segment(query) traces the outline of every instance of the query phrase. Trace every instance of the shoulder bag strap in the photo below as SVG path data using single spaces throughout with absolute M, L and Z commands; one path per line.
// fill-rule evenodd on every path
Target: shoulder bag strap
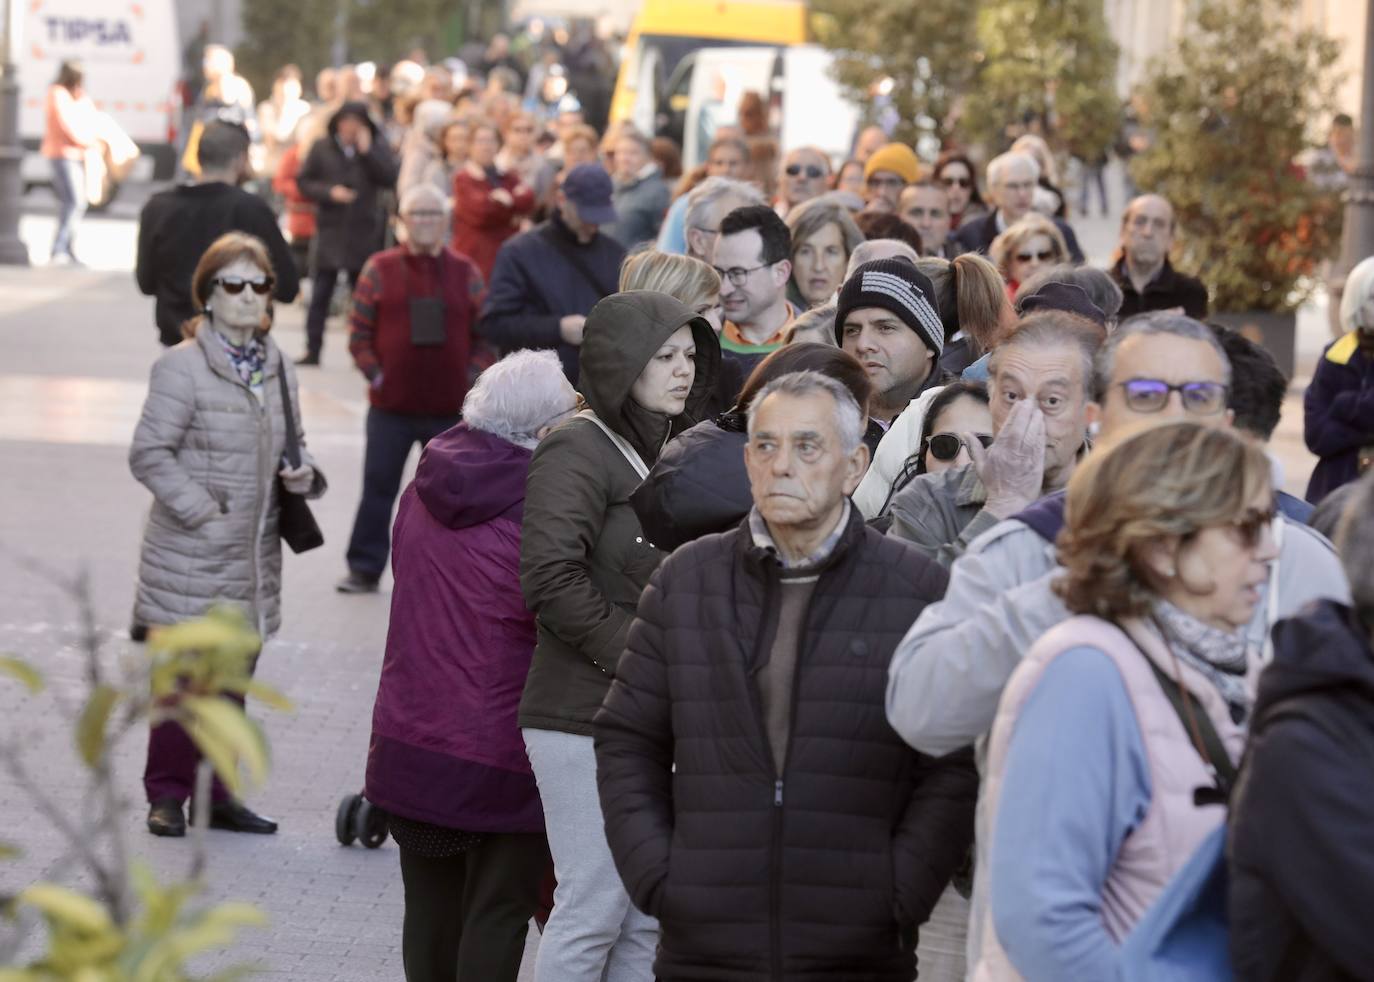
M 586 262 L 585 258 L 578 250 L 562 239 L 558 232 L 551 226 L 547 226 L 543 233 L 543 237 L 583 278 L 597 293 L 599 297 L 603 298 L 617 292 L 614 286 L 608 288 Z
M 301 459 L 296 422 L 286 372 L 286 368 L 283 354 L 279 369 L 279 379 L 285 424 L 285 458 L 293 470 L 300 467 Z
M 1142 652 L 1166 697 L 1175 711 L 1203 760 L 1210 765 L 1216 776 L 1219 788 L 1224 792 L 1229 791 L 1234 782 L 1237 771 L 1209 715 L 1199 707 L 1190 705 L 1180 683 L 1164 672 L 1155 662 Z
M 648 475 L 649 469 L 635 450 L 623 437 L 613 431 L 589 408 L 576 414 L 580 418 L 587 419 L 598 427 L 621 453 L 641 480 L 645 479 Z

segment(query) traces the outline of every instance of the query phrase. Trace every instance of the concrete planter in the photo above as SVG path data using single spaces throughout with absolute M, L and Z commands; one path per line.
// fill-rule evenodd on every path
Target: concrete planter
M 1260 344 L 1272 354 L 1285 377 L 1291 380 L 1295 372 L 1296 349 L 1296 312 L 1251 311 L 1228 313 L 1214 312 L 1209 319 L 1239 331 L 1250 340 Z

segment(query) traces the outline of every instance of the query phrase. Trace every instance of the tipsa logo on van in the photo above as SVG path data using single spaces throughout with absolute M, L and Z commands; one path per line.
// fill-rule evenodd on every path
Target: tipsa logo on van
M 143 5 L 139 3 L 111 4 L 116 9 L 92 17 L 88 5 L 37 0 L 30 7 L 29 28 L 32 53 L 36 59 L 52 59 L 77 56 L 92 60 L 129 60 L 137 64 L 145 58 L 145 52 L 135 44 L 136 35 L 144 17 Z M 121 5 L 126 9 L 121 13 L 118 9 Z

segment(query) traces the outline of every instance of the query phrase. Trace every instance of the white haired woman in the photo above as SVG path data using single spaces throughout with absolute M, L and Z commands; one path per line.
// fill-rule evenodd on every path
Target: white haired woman
M 192 276 L 192 295 L 201 312 L 182 328 L 188 339 L 165 352 L 152 368 L 149 390 L 129 453 L 130 471 L 155 496 L 143 537 L 131 636 L 141 641 L 150 629 L 199 616 L 218 603 L 240 607 L 264 640 L 280 627 L 282 490 L 312 498 L 322 495 L 327 485 L 304 444 L 295 371 L 270 337 L 273 270 L 265 245 L 252 236 L 232 231 L 216 240 L 203 255 Z M 155 836 L 185 835 L 184 802 L 189 799 L 200 754 L 179 724 L 169 721 L 153 727 L 143 782 L 150 806 L 148 828 Z M 233 800 L 217 780 L 212 785 L 210 827 L 265 834 L 276 832 L 276 824 Z M 287 463 L 287 447 L 298 443 L 299 461 Z
M 529 920 L 537 905 L 541 880 L 550 861 L 539 794 L 516 720 L 517 707 L 535 646 L 537 627 L 519 592 L 519 561 L 525 489 L 533 449 L 543 437 L 576 411 L 577 401 L 555 352 L 521 350 L 485 370 L 463 400 L 463 421 L 427 443 L 413 481 L 401 496 L 395 524 L 392 560 L 395 582 L 384 662 L 374 711 L 365 796 L 386 811 L 399 848 L 405 898 L 402 952 L 408 982 L 516 982 Z

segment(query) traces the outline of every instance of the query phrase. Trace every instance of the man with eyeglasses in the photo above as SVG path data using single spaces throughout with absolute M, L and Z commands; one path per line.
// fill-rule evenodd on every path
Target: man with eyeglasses
M 195 182 L 156 193 L 145 205 L 140 216 L 135 277 L 142 293 L 156 297 L 155 316 L 161 344 L 169 347 L 183 341 L 182 325 L 197 312 L 191 296 L 192 275 L 202 255 L 217 238 L 230 231 L 241 231 L 259 238 L 267 248 L 274 268 L 274 299 L 287 304 L 296 298 L 300 284 L 296 265 L 271 208 L 259 197 L 239 187 L 248 172 L 249 136 L 243 126 L 216 120 L 205 125 L 197 148 L 200 172 Z
M 764 197 L 757 187 L 747 182 L 726 177 L 709 177 L 681 199 L 686 202 L 684 215 L 686 254 L 710 264 L 713 259 L 716 241 L 724 217 L 736 209 L 765 203 Z
M 1157 195 L 1141 195 L 1130 202 L 1123 214 L 1120 239 L 1121 258 L 1109 272 L 1124 293 L 1120 315 L 1122 319 L 1144 311 L 1171 310 L 1199 320 L 1206 318 L 1208 307 L 1207 289 L 1198 279 L 1178 272 L 1172 266 L 1168 255 L 1173 242 L 1176 225 L 1174 211 L 1167 200 Z
M 1046 631 L 1070 615 L 1050 587 L 1056 568 L 1054 540 L 1063 524 L 1063 494 L 1046 497 L 974 540 L 952 566 L 950 584 L 943 600 L 923 612 L 896 651 L 889 673 L 887 712 L 890 722 L 914 748 L 933 755 L 967 745 L 990 729 L 1003 686 L 1031 645 Z M 1133 318 L 1120 325 L 1099 351 L 1094 369 L 1092 399 L 1087 408 L 1090 433 L 1107 442 L 1137 427 L 1181 417 L 1216 426 L 1231 426 L 1233 417 L 1227 406 L 1232 373 L 1225 352 L 1210 328 L 1185 316 L 1159 312 Z M 1281 517 L 1274 532 L 1281 551 L 1264 598 L 1245 634 L 1256 653 L 1266 648 L 1269 629 L 1276 619 L 1292 615 L 1313 599 L 1328 598 L 1348 603 L 1349 589 L 1331 544 L 1311 529 Z
M 787 330 L 797 313 L 785 297 L 791 273 L 791 242 L 789 228 L 773 210 L 762 204 L 735 209 L 722 219 L 711 262 L 721 280 L 720 296 L 725 318 L 720 340 L 723 357 L 738 364 L 741 378 L 747 378 L 759 361 L 784 343 Z
M 992 213 L 961 223 L 955 237 L 956 244 L 960 252 L 976 252 L 987 255 L 993 241 L 1005 230 L 1032 210 L 1034 195 L 1040 176 L 1040 167 L 1031 155 L 1019 152 L 1008 152 L 993 158 L 987 166 L 988 197 L 996 207 Z M 1073 263 L 1083 263 L 1084 256 L 1073 230 L 1063 219 L 1050 218 L 1061 231 Z
M 362 493 L 346 555 L 349 574 L 336 585 L 345 594 L 374 593 L 389 556 L 392 511 L 412 445 L 420 446 L 457 423 L 469 382 L 471 334 L 484 284 L 475 264 L 444 245 L 448 214 L 447 197 L 433 185 L 421 183 L 406 192 L 399 208 L 405 244 L 373 254 L 361 270 L 350 310 L 350 354 L 368 384 L 369 403 Z
M 808 146 L 794 149 L 786 155 L 781 166 L 776 210 L 778 215 L 785 218 L 792 208 L 827 191 L 831 173 L 831 164 L 826 154 L 817 147 Z
M 899 143 L 889 143 L 873 154 L 864 165 L 864 181 L 865 211 L 895 213 L 898 209 L 899 201 L 904 189 L 919 180 L 921 167 L 919 160 L 910 147 Z

